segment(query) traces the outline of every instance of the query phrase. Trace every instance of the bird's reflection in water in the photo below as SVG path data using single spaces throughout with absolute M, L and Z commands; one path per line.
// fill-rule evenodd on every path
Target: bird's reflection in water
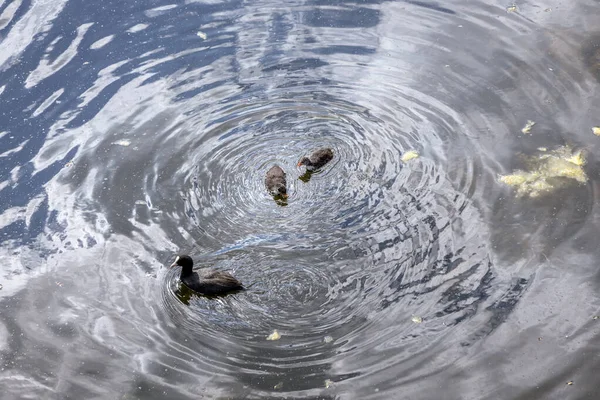
M 288 205 L 288 201 L 287 200 L 288 196 L 286 195 L 282 195 L 278 194 L 280 195 L 273 195 L 273 199 L 277 205 L 282 206 L 286 206 Z
M 308 183 L 310 180 L 314 172 L 315 171 L 309 171 L 307 170 L 304 174 L 299 177 L 298 179 L 305 183 Z
M 190 305 L 190 301 L 194 296 L 209 299 L 213 299 L 222 298 L 230 294 L 239 293 L 240 291 L 229 292 L 229 293 L 218 295 L 208 295 L 196 292 L 188 287 L 184 284 L 179 284 L 176 291 L 174 292 L 176 297 L 184 304 L 188 306 Z M 262 293 L 261 291 L 257 293 Z
M 177 289 L 175 292 L 176 297 L 184 304 L 189 306 L 189 303 L 192 296 L 197 295 L 197 293 L 192 290 L 185 285 L 183 284 L 179 284 Z

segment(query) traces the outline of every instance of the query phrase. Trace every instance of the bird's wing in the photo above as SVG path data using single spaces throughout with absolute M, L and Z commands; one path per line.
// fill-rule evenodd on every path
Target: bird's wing
M 240 284 L 240 282 L 230 274 L 226 272 L 219 271 L 213 270 L 209 270 L 201 274 L 201 279 L 206 282 L 210 281 L 211 283 L 220 284 Z

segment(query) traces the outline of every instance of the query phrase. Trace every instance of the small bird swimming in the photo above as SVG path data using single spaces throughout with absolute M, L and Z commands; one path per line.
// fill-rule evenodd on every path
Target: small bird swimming
M 280 196 L 287 199 L 286 175 L 282 168 L 276 165 L 267 171 L 265 179 L 265 184 L 269 193 L 275 196 Z
M 207 268 L 198 270 L 197 272 L 193 271 L 193 261 L 191 257 L 187 255 L 180 255 L 170 267 L 181 266 L 182 268 L 180 276 L 180 281 L 192 290 L 201 294 L 210 295 L 222 295 L 236 291 L 245 290 L 241 282 L 239 281 L 229 273 Z
M 297 165 L 299 167 L 305 164 L 307 171 L 313 171 L 319 169 L 332 160 L 334 155 L 332 149 L 328 148 L 323 148 L 325 149 L 320 149 L 314 152 L 308 157 L 302 157 Z

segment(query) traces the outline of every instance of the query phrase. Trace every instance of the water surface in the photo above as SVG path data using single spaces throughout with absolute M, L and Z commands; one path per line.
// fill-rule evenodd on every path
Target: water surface
M 0 381 L 4 399 L 487 399 L 593 399 L 597 394 L 598 301 L 599 217 L 596 198 L 600 139 L 590 129 L 599 125 L 600 41 L 593 0 L 569 4 L 536 1 L 516 6 L 492 1 L 274 1 L 97 2 L 17 0 L 0 2 L 0 310 Z M 565 146 L 586 151 L 586 183 L 564 180 L 558 188 L 536 197 L 520 197 L 497 177 L 524 166 L 522 158 Z M 214 300 L 191 295 L 177 283 L 177 270 L 166 269 L 177 253 L 190 253 L 200 265 L 231 271 L 251 288 L 247 292 Z M 287 170 L 290 196 L 286 206 L 277 205 L 264 189 L 264 174 L 275 163 Z M 335 159 L 307 182 L 297 164 L 300 157 L 324 146 L 334 149 Z M 529 119 L 536 122 L 529 134 L 520 132 Z M 408 151 L 417 151 L 419 158 L 402 161 Z M 282 336 L 276 341 L 265 340 L 276 329 Z

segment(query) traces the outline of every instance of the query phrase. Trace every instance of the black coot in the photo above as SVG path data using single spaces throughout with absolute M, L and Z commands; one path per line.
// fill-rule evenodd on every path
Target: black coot
M 182 267 L 180 278 L 181 282 L 194 291 L 206 295 L 221 295 L 235 291 L 244 290 L 243 284 L 230 274 L 226 272 L 219 271 L 212 269 L 200 269 L 193 272 L 193 261 L 191 257 L 187 255 L 182 255 L 177 257 L 171 267 L 178 266 Z

